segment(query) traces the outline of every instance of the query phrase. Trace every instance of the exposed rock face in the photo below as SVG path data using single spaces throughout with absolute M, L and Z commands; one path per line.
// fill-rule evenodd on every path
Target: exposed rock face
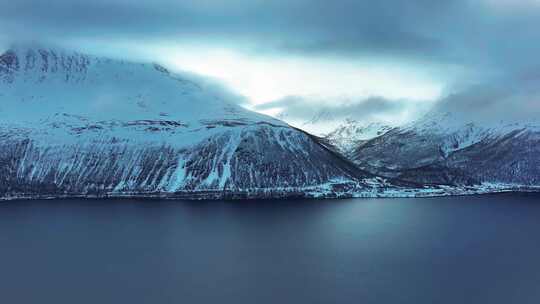
M 420 121 L 405 127 L 394 129 L 383 135 L 358 146 L 353 155 L 353 161 L 362 168 L 375 173 L 421 183 L 459 185 L 497 184 L 524 187 L 533 187 L 540 186 L 540 128 L 530 123 L 501 123 L 482 126 L 475 122 L 463 123 L 451 113 L 442 113 L 432 112 Z
M 245 110 L 216 90 L 188 77 L 171 73 L 159 65 L 131 63 L 48 49 L 20 49 L 7 52 L 0 57 L 0 197 L 119 196 L 129 195 L 190 198 L 300 197 L 349 195 L 353 191 L 376 191 L 377 183 L 374 178 L 320 143 L 317 139 L 280 121 Z

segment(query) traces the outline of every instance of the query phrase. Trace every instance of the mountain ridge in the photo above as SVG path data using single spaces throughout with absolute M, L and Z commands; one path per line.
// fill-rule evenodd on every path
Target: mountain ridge
M 375 174 L 427 184 L 463 186 L 464 185 L 481 187 L 482 184 L 499 185 L 503 188 L 540 187 L 540 149 L 540 124 L 498 121 L 490 124 L 483 124 L 472 121 L 461 121 L 457 113 L 447 112 L 439 112 L 435 110 L 417 121 L 402 127 L 396 128 L 380 137 L 375 138 L 356 148 L 351 159 L 363 169 Z

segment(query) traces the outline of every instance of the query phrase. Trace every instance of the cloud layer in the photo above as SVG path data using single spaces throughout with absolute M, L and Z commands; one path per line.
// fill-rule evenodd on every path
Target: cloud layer
M 534 73 L 502 78 L 498 80 L 469 86 L 457 90 L 439 101 L 434 108 L 435 111 L 454 113 L 460 117 L 462 121 L 469 122 L 474 122 L 484 124 L 490 124 L 502 122 L 511 123 L 519 122 L 524 123 L 540 123 L 540 73 Z
M 432 104 L 428 102 L 417 102 L 409 100 L 393 100 L 380 97 L 360 98 L 341 98 L 327 99 L 316 97 L 289 96 L 285 98 L 257 106 L 255 109 L 263 112 L 274 113 L 277 117 L 286 121 L 297 127 L 302 128 L 310 132 L 320 135 L 330 132 L 347 120 L 352 120 L 367 124 L 373 122 L 380 122 L 394 126 L 399 125 L 417 117 L 427 112 Z
M 19 38 L 60 40 L 73 38 L 104 39 L 168 40 L 177 41 L 186 40 L 207 43 L 230 44 L 247 48 L 254 52 L 290 52 L 308 55 L 326 55 L 352 57 L 359 56 L 390 56 L 396 59 L 435 62 L 448 62 L 472 65 L 520 66 L 540 52 L 539 36 L 540 18 L 539 6 L 535 0 L 452 0 L 448 1 L 416 0 L 401 1 L 387 0 L 372 1 L 342 0 L 333 1 L 321 0 L 226 0 L 143 0 L 139 1 L 117 0 L 20 0 L 14 1 L 2 0 L 0 23 L 5 36 L 15 39 Z

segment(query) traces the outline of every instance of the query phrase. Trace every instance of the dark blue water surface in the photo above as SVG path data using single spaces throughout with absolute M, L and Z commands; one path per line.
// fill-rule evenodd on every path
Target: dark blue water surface
M 420 199 L 362 199 L 318 201 L 187 202 L 128 200 L 85 200 L 23 201 L 0 203 L 0 303 L 102 304 L 107 303 L 258 303 L 503 303 L 540 304 L 540 194 L 506 194 L 488 196 Z

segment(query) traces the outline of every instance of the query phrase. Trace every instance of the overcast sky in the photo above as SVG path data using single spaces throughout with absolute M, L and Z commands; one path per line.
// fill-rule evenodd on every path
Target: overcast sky
M 33 41 L 82 49 L 87 52 L 161 62 L 171 67 L 217 78 L 233 90 L 247 97 L 250 107 L 273 114 L 282 111 L 305 120 L 317 109 L 333 112 L 335 117 L 353 116 L 360 121 L 381 119 L 398 123 L 412 119 L 428 106 L 439 100 L 451 109 L 480 109 L 485 117 L 496 113 L 519 119 L 539 114 L 540 62 L 540 0 L 331 0 L 42 0 L 0 0 L 0 48 L 13 43 Z M 500 110 L 485 113 L 488 106 Z M 311 107 L 313 111 L 306 111 L 304 105 Z

